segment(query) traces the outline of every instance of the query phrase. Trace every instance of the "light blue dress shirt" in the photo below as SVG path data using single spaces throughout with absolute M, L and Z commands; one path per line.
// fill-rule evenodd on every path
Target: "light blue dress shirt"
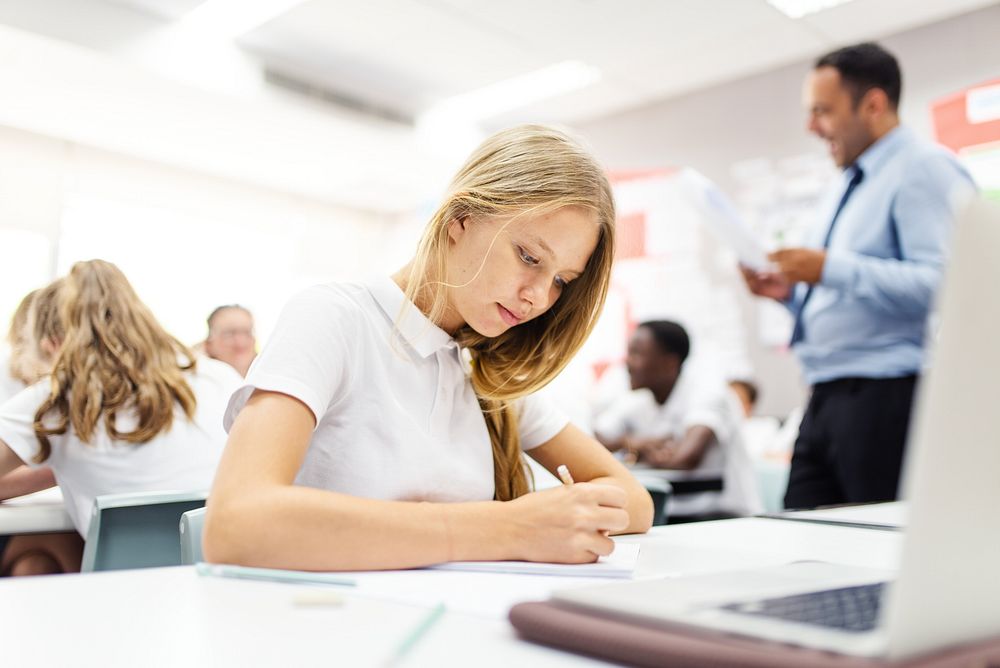
M 860 155 L 857 164 L 865 175 L 840 212 L 831 236 L 821 279 L 803 308 L 808 285 L 799 282 L 786 304 L 795 316 L 802 309 L 803 338 L 794 345 L 809 385 L 848 377 L 891 378 L 918 373 L 922 366 L 926 321 L 943 271 L 956 210 L 975 190 L 971 176 L 946 149 L 916 138 L 910 130 L 897 126 Z M 826 198 L 818 225 L 812 230 L 804 246 L 821 248 L 836 208 L 848 185 L 852 170 L 848 169 Z

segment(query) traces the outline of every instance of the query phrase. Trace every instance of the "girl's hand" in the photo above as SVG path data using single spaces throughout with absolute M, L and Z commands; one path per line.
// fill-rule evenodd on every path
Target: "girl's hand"
M 512 535 L 514 548 L 512 558 L 533 561 L 563 563 L 592 563 L 600 556 L 611 554 L 615 543 L 605 534 L 623 530 L 628 526 L 629 518 L 625 508 L 628 497 L 623 489 L 612 485 L 583 482 L 528 494 L 504 505 Z

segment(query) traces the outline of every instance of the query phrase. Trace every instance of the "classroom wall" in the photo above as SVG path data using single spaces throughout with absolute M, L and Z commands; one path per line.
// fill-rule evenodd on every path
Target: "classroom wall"
M 777 161 L 804 156 L 825 158 L 825 148 L 805 131 L 805 117 L 801 103 L 802 80 L 813 64 L 810 60 L 597 121 L 576 125 L 612 170 L 628 170 L 678 165 L 695 167 L 735 198 L 739 186 L 733 168 L 761 158 Z M 929 103 L 960 88 L 1000 75 L 1000 6 L 995 6 L 935 24 L 885 37 L 880 42 L 900 59 L 904 78 L 901 112 L 903 121 L 924 137 L 932 137 Z M 755 338 L 760 314 L 750 295 L 743 291 L 742 307 L 749 322 L 751 356 L 762 391 L 759 413 L 783 416 L 806 397 L 795 358 L 789 351 L 763 347 Z
M 406 214 L 377 214 L 277 188 L 195 171 L 47 135 L 0 125 L 0 321 L 5 320 L 22 294 L 64 270 L 79 252 L 107 256 L 121 265 L 172 330 L 183 339 L 193 341 L 202 335 L 204 313 L 218 302 L 245 302 L 257 312 L 259 333 L 265 337 L 287 295 L 305 284 L 326 280 L 357 278 L 369 273 L 391 271 L 406 260 L 431 209 L 431 201 Z M 824 148 L 805 132 L 800 100 L 801 80 L 812 64 L 807 61 L 577 127 L 612 170 L 681 165 L 695 166 L 733 196 L 738 188 L 733 168 L 760 158 L 775 161 L 802 156 L 825 161 Z M 930 135 L 929 102 L 958 88 L 1000 75 L 1000 5 L 883 39 L 884 44 L 898 54 L 904 67 L 903 119 L 921 134 Z M 805 397 L 796 360 L 788 351 L 762 346 L 755 335 L 761 320 L 758 304 L 742 291 L 739 306 L 748 324 L 748 348 L 763 391 L 759 413 L 784 416 Z M 182 283 L 162 280 L 171 256 L 180 256 Z M 140 252 L 128 253 L 128 238 L 134 232 Z M 165 242 L 152 236 L 160 227 L 171 230 Z M 321 180 L 334 178 L 322 169 L 309 170 Z M 212 255 L 227 258 L 223 263 L 211 262 Z
M 391 242 L 396 225 L 396 216 L 380 215 L 181 169 L 10 128 L 0 127 L 0 322 L 5 323 L 23 294 L 67 270 L 72 261 L 101 257 L 118 263 L 141 295 L 171 332 L 191 344 L 205 335 L 204 317 L 218 303 L 246 303 L 257 315 L 258 333 L 265 339 L 289 294 L 307 285 L 330 280 L 354 279 L 391 268 L 377 250 Z

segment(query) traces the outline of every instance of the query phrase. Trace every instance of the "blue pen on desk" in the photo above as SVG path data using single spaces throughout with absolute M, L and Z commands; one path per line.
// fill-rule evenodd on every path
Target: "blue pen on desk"
M 265 581 L 308 584 L 324 584 L 344 586 L 353 586 L 357 584 L 355 580 L 347 577 L 318 572 L 246 567 L 231 565 L 211 564 L 203 562 L 198 562 L 195 569 L 199 575 Z

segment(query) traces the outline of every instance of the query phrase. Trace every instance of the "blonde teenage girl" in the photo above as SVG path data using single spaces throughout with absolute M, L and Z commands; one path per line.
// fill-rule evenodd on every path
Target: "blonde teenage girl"
M 430 221 L 413 260 L 391 277 L 359 284 L 331 284 L 311 288 L 292 299 L 242 387 L 230 401 L 226 419 L 231 434 L 209 501 L 203 543 L 209 560 L 267 567 L 326 570 L 407 568 L 452 560 L 510 559 L 585 563 L 613 551 L 610 533 L 647 531 L 652 519 L 651 497 L 601 445 L 585 435 L 534 393 L 552 379 L 580 347 L 594 326 L 605 298 L 613 256 L 614 204 L 603 169 L 573 138 L 551 127 L 523 126 L 498 133 L 479 147 L 457 174 L 443 202 Z M 551 471 L 565 463 L 577 483 L 532 493 L 521 452 Z

